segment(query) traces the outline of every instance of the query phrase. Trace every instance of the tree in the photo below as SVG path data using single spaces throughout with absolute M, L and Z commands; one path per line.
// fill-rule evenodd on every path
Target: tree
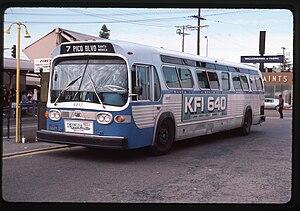
M 107 39 L 109 39 L 110 33 L 110 31 L 104 23 L 100 31 L 99 32 L 99 37 Z

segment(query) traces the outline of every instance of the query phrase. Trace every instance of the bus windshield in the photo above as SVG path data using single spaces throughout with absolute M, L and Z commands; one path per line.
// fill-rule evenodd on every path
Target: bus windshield
M 104 105 L 123 106 L 127 102 L 128 96 L 128 90 L 127 69 L 125 61 L 119 58 L 111 57 L 113 58 L 95 58 L 89 59 L 88 57 L 83 59 L 73 59 L 69 58 L 59 59 L 53 66 L 51 82 L 51 90 L 50 94 L 51 98 L 51 103 L 55 104 L 61 102 L 79 101 L 84 102 L 96 103 Z

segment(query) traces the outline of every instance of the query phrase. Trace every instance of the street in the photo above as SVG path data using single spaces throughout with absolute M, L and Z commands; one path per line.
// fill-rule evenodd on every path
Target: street
M 266 110 L 267 120 L 261 125 L 252 126 L 252 130 L 249 136 L 239 136 L 234 131 L 229 131 L 182 141 L 176 142 L 169 154 L 157 157 L 149 155 L 145 149 L 123 151 L 115 150 L 89 149 L 82 147 L 68 147 L 36 153 L 31 153 L 2 159 L 2 198 L 9 202 L 81 202 L 144 203 L 254 203 L 268 203 L 283 204 L 291 201 L 292 175 L 292 110 L 284 110 L 284 119 L 280 119 L 277 111 Z

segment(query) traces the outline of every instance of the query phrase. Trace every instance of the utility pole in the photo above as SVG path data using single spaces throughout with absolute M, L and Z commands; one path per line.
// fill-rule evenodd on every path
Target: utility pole
M 259 52 L 260 56 L 263 56 L 265 53 L 265 43 L 266 31 L 260 31 L 259 38 Z M 260 68 L 259 68 L 261 72 L 265 72 L 264 67 L 264 63 L 260 63 Z
M 197 18 L 197 24 L 198 22 L 197 31 L 197 55 L 200 55 L 200 27 L 208 27 L 208 25 L 202 26 L 200 26 L 200 20 L 206 20 L 206 19 L 200 16 L 201 12 L 201 10 L 199 7 L 198 11 L 198 15 L 193 15 L 189 17 L 196 18 Z
M 176 33 L 180 35 L 181 36 L 182 34 L 182 52 L 184 52 L 184 39 L 185 35 L 191 35 L 189 33 L 185 33 L 185 28 L 187 28 L 187 25 L 182 25 L 184 26 L 176 26 L 177 28 Z
M 286 71 L 285 70 L 285 50 L 286 48 L 285 47 L 281 47 L 283 51 L 283 58 L 284 56 L 283 61 L 283 68 L 282 72 Z

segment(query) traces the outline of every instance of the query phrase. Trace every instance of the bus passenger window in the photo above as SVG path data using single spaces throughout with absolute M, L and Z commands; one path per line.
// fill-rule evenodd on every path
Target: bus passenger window
M 257 89 L 258 91 L 262 91 L 263 89 L 262 81 L 261 78 L 256 78 L 255 82 L 256 80 Z
M 244 76 L 239 77 L 241 78 L 242 89 L 245 91 L 249 91 L 249 87 L 247 78 L 248 77 Z
M 242 85 L 241 84 L 240 77 L 238 76 L 233 76 L 232 81 L 233 79 L 233 86 L 235 90 L 240 91 L 242 90 Z
M 193 88 L 193 82 L 192 80 L 191 73 L 188 69 L 182 68 L 178 68 L 179 75 L 181 82 L 182 88 Z
M 219 83 L 217 74 L 214 72 L 206 72 L 208 73 L 208 77 L 210 82 L 210 88 L 213 89 L 219 89 Z
M 198 81 L 200 88 L 207 89 L 209 89 L 210 88 L 207 76 L 205 71 L 200 71 L 197 73 Z
M 229 90 L 230 89 L 229 78 L 229 73 L 223 72 L 222 73 L 222 90 Z
M 175 67 L 169 67 L 165 66 L 162 68 L 164 77 L 166 83 L 169 88 L 181 88 L 179 81 L 179 80 L 176 69 Z
M 250 77 L 250 82 L 251 90 L 253 91 L 257 91 L 257 89 L 255 79 L 254 77 Z

